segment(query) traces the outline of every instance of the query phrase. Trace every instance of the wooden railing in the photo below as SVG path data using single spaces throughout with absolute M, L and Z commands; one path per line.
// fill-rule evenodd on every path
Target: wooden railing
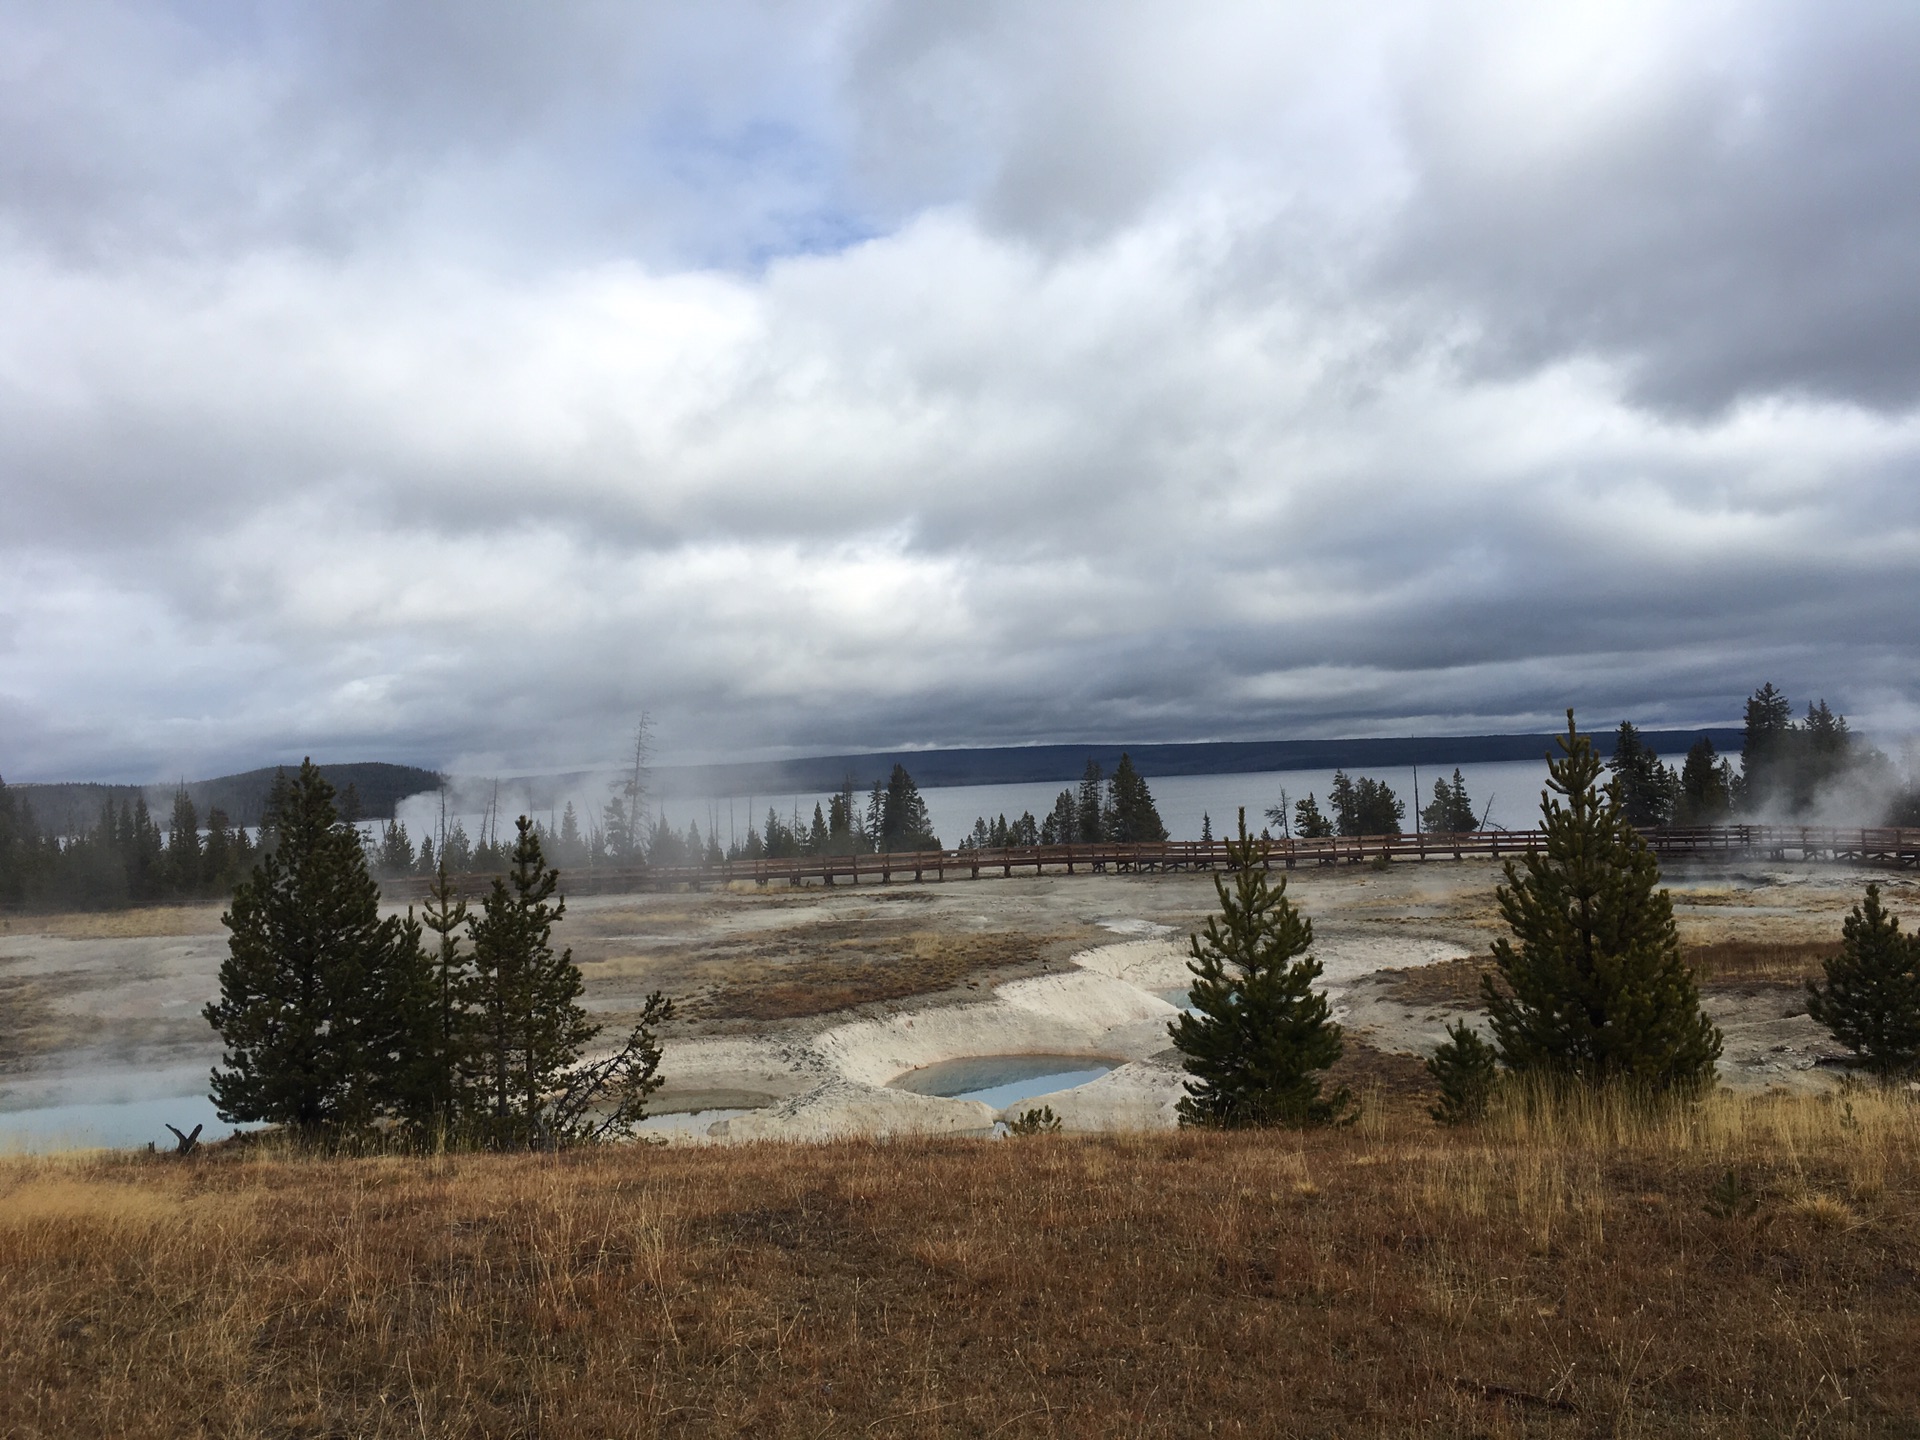
M 568 893 L 613 893 L 684 886 L 703 888 L 738 882 L 852 884 L 991 876 L 1209 871 L 1227 867 L 1226 841 L 1112 843 L 880 853 L 861 855 L 809 855 L 729 861 L 710 865 L 576 868 L 564 873 Z M 1920 864 L 1920 829 L 1737 825 L 1654 829 L 1643 833 L 1661 857 L 1706 856 L 1835 861 L 1914 867 Z M 1487 831 L 1272 840 L 1265 851 L 1268 868 L 1499 858 L 1524 854 L 1544 844 L 1542 831 Z M 391 899 L 423 898 L 429 881 L 418 876 L 384 882 L 383 889 Z M 462 893 L 472 895 L 489 883 L 490 876 L 466 875 L 456 881 Z

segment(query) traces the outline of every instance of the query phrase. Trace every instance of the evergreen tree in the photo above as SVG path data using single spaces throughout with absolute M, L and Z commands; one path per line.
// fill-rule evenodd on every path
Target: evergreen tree
M 595 1030 L 578 1002 L 584 983 L 568 949 L 556 956 L 551 945 L 551 926 L 565 915 L 565 899 L 555 899 L 559 873 L 548 866 L 529 819 L 520 816 L 509 876 L 494 879 L 479 914 L 471 920 L 471 1001 L 474 1013 L 482 1131 L 495 1147 L 516 1148 L 556 1138 L 548 1109 Z
M 435 937 L 426 959 L 430 980 L 424 991 L 424 1013 L 417 1022 L 418 1046 L 411 1090 L 411 1117 L 424 1126 L 437 1128 L 444 1134 L 458 1131 L 469 1123 L 474 1101 L 473 1089 L 480 1082 L 475 1056 L 476 1028 L 471 1008 L 476 982 L 459 942 L 459 931 L 470 923 L 467 903 L 457 894 L 444 865 L 437 870 L 422 912 L 422 926 Z
M 137 903 L 147 903 L 161 898 L 165 892 L 168 872 L 163 838 L 158 826 L 153 820 L 143 794 L 136 794 L 133 806 L 123 813 L 122 853 L 127 872 L 127 895 Z
M 584 865 L 586 858 L 586 843 L 580 829 L 578 816 L 572 801 L 568 801 L 563 810 L 555 843 L 555 859 L 558 864 L 576 866 Z
M 1863 904 L 1857 904 L 1843 923 L 1841 952 L 1824 963 L 1826 984 L 1808 983 L 1809 1013 L 1853 1053 L 1860 1066 L 1879 1076 L 1908 1075 L 1920 1067 L 1920 935 L 1902 935 L 1898 918 L 1883 909 L 1878 884 L 1867 885 Z
M 229 953 L 220 970 L 221 997 L 202 1012 L 224 1041 L 223 1069 L 213 1071 L 211 1094 L 223 1119 L 283 1123 L 310 1134 L 357 1129 L 399 1109 L 398 1086 L 409 1065 L 407 1024 L 421 978 L 417 925 L 378 915 L 379 897 L 357 837 L 335 811 L 332 788 L 309 759 L 294 778 L 280 777 L 270 806 L 275 845 L 237 888 L 223 922 L 231 931 Z
M 1344 1089 L 1322 1096 L 1320 1075 L 1342 1054 L 1342 1038 L 1325 995 L 1312 987 L 1323 968 L 1310 954 L 1313 926 L 1287 899 L 1284 876 L 1275 884 L 1265 865 L 1265 848 L 1247 834 L 1243 809 L 1239 812 L 1238 841 L 1228 843 L 1231 882 L 1214 878 L 1221 913 L 1209 918 L 1204 932 L 1190 939 L 1190 1013 L 1183 1013 L 1168 1028 L 1190 1077 L 1178 1110 L 1183 1124 L 1233 1127 L 1325 1124 L 1345 1118 L 1351 1099 Z
M 1786 695 L 1767 682 L 1747 700 L 1743 728 L 1741 808 L 1758 813 L 1783 805 L 1790 806 L 1795 742 L 1791 705 Z
M 1007 843 L 1013 847 L 1031 848 L 1040 844 L 1039 825 L 1031 811 L 1023 811 L 1022 816 L 1008 827 Z
M 202 854 L 202 887 L 219 891 L 231 884 L 240 870 L 234 829 L 225 810 L 213 806 L 207 814 L 207 832 Z
M 880 849 L 905 852 L 940 849 L 940 843 L 932 831 L 927 808 L 911 776 L 901 764 L 893 765 L 882 803 Z
M 1703 735 L 1689 750 L 1680 774 L 1674 816 L 1675 823 L 1685 826 L 1715 825 L 1726 822 L 1732 811 L 1732 778 L 1730 764 L 1718 760 L 1711 739 Z
M 451 874 L 471 873 L 475 867 L 475 859 L 472 845 L 461 821 L 456 817 L 450 830 L 445 832 L 441 847 L 440 864 Z
M 1097 844 L 1106 838 L 1103 825 L 1102 786 L 1103 777 L 1100 765 L 1090 757 L 1079 784 L 1075 807 L 1075 826 L 1073 840 L 1083 844 Z
M 1342 837 L 1360 835 L 1358 817 L 1358 798 L 1357 791 L 1350 777 L 1342 770 L 1336 770 L 1330 790 L 1329 804 L 1335 832 Z
M 1334 823 L 1320 811 L 1315 795 L 1311 792 L 1303 799 L 1295 802 L 1293 828 L 1295 836 L 1301 839 L 1317 839 L 1334 837 L 1335 831 Z
M 1677 777 L 1659 761 L 1659 756 L 1644 744 L 1636 727 L 1623 720 L 1616 731 L 1615 748 L 1607 767 L 1612 773 L 1623 816 L 1629 824 L 1642 829 L 1660 827 L 1670 823 L 1679 785 Z
M 28 871 L 33 839 L 30 826 L 22 823 L 24 806 L 16 803 L 15 797 L 0 778 L 0 903 L 20 903 L 25 897 L 29 887 Z
M 197 810 L 185 787 L 181 785 L 176 790 L 173 802 L 166 848 L 165 866 L 169 888 L 178 896 L 191 896 L 200 892 L 204 862 L 201 844 Z
M 383 832 L 379 853 L 379 869 L 383 875 L 396 877 L 411 874 L 416 862 L 415 850 L 405 827 L 395 819 L 390 819 Z
M 1355 780 L 1342 771 L 1336 771 L 1330 797 L 1335 829 L 1339 835 L 1348 837 L 1400 834 L 1405 811 L 1404 804 L 1386 783 L 1363 776 Z
M 1066 845 L 1076 843 L 1078 836 L 1078 811 L 1073 790 L 1064 788 L 1058 795 L 1053 809 L 1041 824 L 1040 843 L 1044 845 Z
M 1721 1046 L 1720 1034 L 1701 1012 L 1695 979 L 1680 957 L 1669 893 L 1658 889 L 1658 860 L 1621 812 L 1616 788 L 1598 785 L 1602 767 L 1589 738 L 1577 732 L 1570 709 L 1568 731 L 1550 765 L 1549 794 L 1543 793 L 1544 849 L 1525 856 L 1523 876 L 1509 860 L 1496 899 L 1519 947 L 1503 936 L 1493 943 L 1493 958 L 1504 986 L 1482 981 L 1501 1058 L 1509 1068 L 1594 1083 L 1618 1080 L 1653 1091 L 1689 1091 L 1710 1085 Z
M 839 791 L 829 798 L 827 815 L 829 853 L 840 855 L 864 853 L 867 848 L 867 838 L 859 823 L 856 806 L 855 783 L 852 775 L 846 775 Z
M 816 803 L 807 846 L 809 853 L 817 855 L 829 854 L 831 839 L 830 832 L 822 806 Z
M 1421 812 L 1421 821 L 1424 829 L 1431 833 L 1466 833 L 1476 830 L 1478 820 L 1461 772 L 1456 767 L 1450 781 L 1435 779 L 1432 800 Z
M 1204 845 L 1211 845 L 1214 839 L 1209 812 L 1203 812 L 1203 822 L 1200 841 Z
M 1155 806 L 1147 783 L 1134 767 L 1129 754 L 1123 753 L 1108 788 L 1108 798 L 1103 817 L 1103 827 L 1107 839 L 1123 843 L 1158 842 L 1168 839 L 1167 831 Z
M 1497 1050 L 1462 1021 L 1448 1028 L 1448 1038 L 1425 1063 L 1429 1074 L 1439 1087 L 1439 1097 L 1429 1114 L 1443 1125 L 1477 1124 L 1487 1113 L 1497 1079 Z

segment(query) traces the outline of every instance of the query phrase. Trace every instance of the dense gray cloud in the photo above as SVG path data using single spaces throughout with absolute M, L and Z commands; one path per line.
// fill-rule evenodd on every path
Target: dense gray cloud
M 1766 677 L 1892 733 L 1912 724 L 1920 535 L 1920 281 L 1903 261 L 1920 239 L 1920 27 L 1894 7 L 1375 7 L 1356 20 L 1321 6 L 822 4 L 0 7 L 0 773 L 154 778 L 313 753 L 514 769 L 606 761 L 644 704 L 671 758 L 897 745 L 1537 728 L 1571 702 L 1597 720 L 1722 721 Z

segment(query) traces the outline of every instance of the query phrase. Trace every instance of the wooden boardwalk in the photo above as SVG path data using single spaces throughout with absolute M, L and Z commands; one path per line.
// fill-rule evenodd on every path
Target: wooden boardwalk
M 880 884 L 1052 874 L 1153 873 L 1221 870 L 1227 865 L 1226 842 L 1113 843 L 843 855 L 809 855 L 672 867 L 598 867 L 567 870 L 563 888 L 572 895 L 686 887 L 701 889 L 739 882 L 838 885 Z M 1920 866 L 1920 829 L 1739 825 L 1659 829 L 1642 832 L 1662 858 L 1689 856 L 1856 863 L 1911 868 Z M 1540 847 L 1543 831 L 1491 830 L 1464 833 L 1381 835 L 1310 840 L 1274 839 L 1267 849 L 1268 868 L 1413 863 L 1518 856 Z M 386 882 L 383 888 L 389 899 L 424 898 L 428 882 L 418 876 Z M 490 875 L 458 876 L 458 889 L 469 897 L 486 888 Z

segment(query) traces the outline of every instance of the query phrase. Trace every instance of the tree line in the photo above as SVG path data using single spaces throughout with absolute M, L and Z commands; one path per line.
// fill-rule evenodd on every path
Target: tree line
M 66 837 L 41 829 L 28 801 L 0 781 L 0 903 L 79 909 L 201 900 L 227 895 L 271 841 L 270 829 L 252 837 L 217 807 L 202 820 L 185 788 L 177 790 L 165 830 L 154 818 L 143 795 L 122 804 L 109 796 L 96 823 Z
M 223 1120 L 282 1124 L 306 1139 L 338 1144 L 379 1133 L 386 1142 L 502 1148 L 575 1144 L 631 1133 L 658 1082 L 658 1027 L 672 1017 L 672 1003 L 653 993 L 621 1044 L 597 1060 L 585 1058 L 601 1032 L 579 1003 L 584 981 L 568 950 L 554 951 L 551 928 L 566 914 L 558 877 L 530 820 L 519 817 L 505 875 L 497 876 L 475 910 L 456 897 L 446 871 L 440 870 L 422 915 L 382 916 L 362 837 L 340 814 L 331 785 L 310 762 L 276 784 L 269 808 L 272 842 L 237 886 L 223 921 L 231 933 L 217 1000 L 203 1011 L 224 1042 L 222 1064 L 211 1075 L 211 1094 Z
M 1045 845 L 1160 842 L 1169 838 L 1147 783 L 1127 752 L 1123 752 L 1111 777 L 1104 776 L 1102 766 L 1090 757 L 1077 787 L 1062 790 L 1044 821 L 1036 821 L 1031 812 L 1025 812 L 1011 823 L 1003 813 L 991 822 L 978 817 L 972 831 L 961 843 L 961 848 L 1004 848 Z

